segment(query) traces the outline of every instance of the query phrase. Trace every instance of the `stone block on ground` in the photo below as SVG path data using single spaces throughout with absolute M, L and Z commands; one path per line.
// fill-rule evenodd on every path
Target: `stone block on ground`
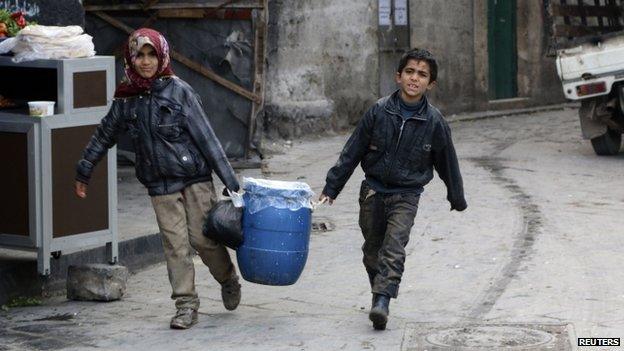
M 95 301 L 112 301 L 120 299 L 125 293 L 129 274 L 128 269 L 124 266 L 118 265 L 96 264 L 85 264 L 87 265 L 71 266 L 68 268 L 67 281 L 67 298 L 72 300 Z

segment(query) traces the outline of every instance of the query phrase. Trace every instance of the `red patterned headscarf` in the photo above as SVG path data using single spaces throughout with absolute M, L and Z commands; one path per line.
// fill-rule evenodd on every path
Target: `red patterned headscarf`
M 125 78 L 115 91 L 115 97 L 120 98 L 139 95 L 149 90 L 154 80 L 161 77 L 174 75 L 171 66 L 169 52 L 169 46 L 166 40 L 162 34 L 155 30 L 146 28 L 140 28 L 132 33 L 128 39 L 124 47 L 124 62 Z M 149 45 L 153 47 L 156 53 L 158 60 L 158 66 L 156 74 L 150 78 L 144 78 L 135 70 L 134 65 L 140 50 L 144 45 Z

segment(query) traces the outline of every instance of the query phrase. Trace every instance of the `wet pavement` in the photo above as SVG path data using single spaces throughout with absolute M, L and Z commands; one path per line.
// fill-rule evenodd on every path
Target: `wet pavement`
M 127 294 L 122 301 L 107 303 L 75 302 L 56 297 L 46 301 L 44 306 L 16 308 L 0 312 L 0 350 L 146 350 L 481 350 L 569 350 L 579 337 L 624 337 L 624 261 L 622 257 L 624 217 L 624 152 L 614 157 L 597 157 L 589 142 L 581 139 L 576 110 L 569 109 L 452 123 L 453 136 L 460 160 L 469 207 L 464 213 L 450 212 L 443 183 L 436 177 L 424 192 L 407 251 L 406 268 L 398 299 L 392 301 L 387 331 L 374 331 L 367 317 L 371 297 L 361 258 L 362 239 L 357 222 L 357 196 L 362 173 L 358 168 L 333 206 L 323 206 L 316 210 L 307 266 L 298 282 L 294 286 L 272 287 L 243 282 L 243 300 L 237 311 L 227 312 L 221 304 L 219 287 L 198 259 L 196 279 L 201 300 L 199 323 L 188 331 L 169 330 L 168 322 L 174 311 L 164 263 L 130 276 Z M 241 175 L 308 182 L 317 193 L 322 189 L 326 171 L 335 161 L 348 135 L 338 135 L 316 140 L 296 141 L 268 160 L 263 170 L 245 170 Z M 119 203 L 128 213 L 144 214 L 144 226 L 153 226 L 151 208 Z M 130 215 L 127 224 L 120 223 L 120 230 L 132 231 Z M 138 192 L 133 184 L 126 190 Z

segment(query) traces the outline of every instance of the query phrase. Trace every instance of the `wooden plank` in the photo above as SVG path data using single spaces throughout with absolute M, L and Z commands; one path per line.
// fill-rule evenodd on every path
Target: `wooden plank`
M 260 102 L 253 102 L 248 125 L 248 133 L 246 139 L 245 157 L 250 158 L 251 143 L 255 132 L 255 127 L 258 113 L 263 109 L 264 105 L 265 62 L 266 56 L 266 42 L 268 26 L 268 0 L 264 0 L 265 4 L 264 8 L 261 12 L 255 23 L 254 48 L 254 87 L 253 92 L 262 99 Z
M 261 101 L 261 98 L 244 88 L 220 76 L 210 69 L 203 66 L 191 60 L 177 52 L 171 49 L 170 54 L 171 57 L 179 62 L 221 85 L 252 101 L 257 102 Z
M 581 45 L 590 42 L 594 42 L 598 36 L 600 40 L 604 40 L 615 37 L 624 35 L 624 30 L 610 32 L 597 34 L 595 33 L 590 35 L 575 37 L 553 37 L 552 48 L 554 50 L 569 48 Z M 553 51 L 553 55 L 557 54 Z
M 198 63 L 188 58 L 174 50 L 170 50 L 170 57 L 176 60 L 186 66 L 210 79 L 223 86 L 248 99 L 258 103 L 261 101 L 261 98 L 248 90 L 220 76 L 210 69 L 205 67 Z M 122 22 L 102 12 L 94 12 L 94 14 L 115 27 L 129 34 L 133 32 L 133 28 L 128 26 Z
M 158 11 L 158 18 L 172 18 L 195 19 L 211 19 L 234 20 L 251 20 L 251 9 L 228 9 L 215 11 L 208 9 L 162 9 Z
M 582 36 L 599 34 L 616 31 L 623 28 L 620 26 L 607 27 L 605 26 L 600 27 L 598 26 L 580 26 L 558 25 L 554 25 L 553 32 L 553 37 L 577 37 Z
M 582 6 L 576 5 L 563 5 L 551 3 L 551 12 L 552 16 L 565 17 L 563 16 L 578 17 L 616 17 L 620 16 L 621 11 L 618 7 L 605 5 L 603 6 L 594 6 L 586 5 Z
M 135 29 L 129 26 L 128 26 L 122 22 L 110 16 L 103 12 L 96 12 L 93 14 L 99 17 L 113 26 L 121 30 L 126 32 L 127 34 L 131 34 L 134 30 Z
M 583 0 L 581 0 L 580 2 L 579 0 L 577 7 L 578 5 L 579 12 L 581 13 L 580 17 L 581 21 L 581 23 L 583 26 L 587 26 L 587 20 L 586 13 Z
M 603 25 L 604 27 L 603 17 L 599 16 L 598 18 L 597 16 L 598 24 L 598 25 L 602 27 Z M 600 1 L 601 0 L 594 0 L 595 7 L 596 6 L 601 6 Z
M 570 25 L 570 17 L 568 16 L 563 16 L 565 25 Z M 566 0 L 560 0 L 562 5 L 566 5 Z M 551 3 L 552 5 L 552 2 Z
M 163 18 L 194 18 L 199 19 L 204 17 L 205 13 L 205 9 L 159 9 L 158 12 L 158 17 Z
M 141 9 L 145 11 L 149 9 L 159 1 L 160 0 L 145 0 L 143 5 Z
M 620 18 L 618 17 L 609 17 L 608 20 L 608 24 L 612 26 L 615 25 L 619 25 L 620 23 Z M 614 7 L 618 7 L 618 5 L 615 0 L 607 0 L 607 1 L 609 5 Z
M 263 63 L 259 61 L 260 52 L 259 47 L 259 38 L 260 26 L 258 22 L 262 21 L 262 19 L 256 18 L 254 20 L 254 75 L 253 92 L 258 95 L 259 89 L 259 66 Z M 255 128 L 256 115 L 260 109 L 260 103 L 253 102 L 252 107 L 247 124 L 247 134 L 245 138 L 245 158 L 249 158 L 250 154 L 252 141 Z M 262 15 L 258 16 L 262 18 Z
M 149 9 L 189 9 L 193 8 L 200 9 L 212 9 L 219 8 L 219 6 L 223 5 L 223 0 L 205 0 L 201 2 L 185 3 L 158 3 L 149 7 Z M 86 12 L 105 11 L 144 10 L 144 4 L 120 4 L 118 5 L 87 5 L 83 6 Z M 236 0 L 236 1 L 222 7 L 230 9 L 262 9 L 264 5 L 262 0 Z

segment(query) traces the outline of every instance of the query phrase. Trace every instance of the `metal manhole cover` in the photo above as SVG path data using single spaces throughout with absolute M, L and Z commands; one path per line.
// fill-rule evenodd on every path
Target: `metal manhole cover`
M 424 340 L 434 345 L 452 347 L 465 347 L 472 348 L 479 347 L 512 349 L 518 347 L 533 347 L 549 343 L 553 340 L 553 336 L 548 333 L 532 329 L 520 328 L 509 326 L 479 326 L 475 327 L 468 327 L 443 330 L 429 335 Z
M 571 350 L 569 338 L 566 325 L 509 324 L 460 325 L 444 325 L 425 323 L 411 323 L 406 326 L 402 347 L 402 351 L 425 351 L 460 350 L 470 351 L 475 350 L 511 350 L 515 351 L 526 350 Z

